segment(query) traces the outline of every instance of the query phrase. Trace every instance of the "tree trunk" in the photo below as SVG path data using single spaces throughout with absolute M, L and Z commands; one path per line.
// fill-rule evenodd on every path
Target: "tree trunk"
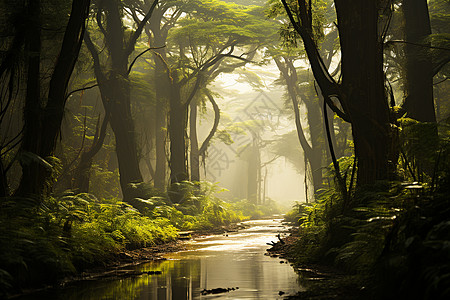
M 335 0 L 342 56 L 342 92 L 344 108 L 352 123 L 352 131 L 355 148 L 355 154 L 358 159 L 357 185 L 371 184 L 378 180 L 386 180 L 388 176 L 389 115 L 389 109 L 384 90 L 383 57 L 382 44 L 378 29 L 378 23 L 379 1 L 341 0 Z
M 304 103 L 305 103 L 308 112 L 307 115 L 308 122 L 311 142 L 311 150 L 307 157 L 310 163 L 311 171 L 313 180 L 314 190 L 314 194 L 323 187 L 322 164 L 323 155 L 324 147 L 324 142 L 320 141 L 321 137 L 323 137 L 322 124 L 322 120 L 320 106 L 316 97 L 305 97 Z
M 131 111 L 129 83 L 128 79 L 117 75 L 117 78 L 111 78 L 108 86 L 114 95 L 112 99 L 111 108 L 111 117 L 110 124 L 115 136 L 116 146 L 116 153 L 119 166 L 120 182 L 124 199 L 127 201 L 134 197 L 130 184 L 142 182 L 142 176 L 139 167 L 139 160 L 137 150 L 137 144 L 135 134 L 134 123 L 132 117 Z
M 170 145 L 170 159 L 169 163 L 171 172 L 170 176 L 171 184 L 183 181 L 188 179 L 186 160 L 186 144 L 185 140 L 186 134 L 186 113 L 185 106 L 181 101 L 180 88 L 177 83 L 173 82 L 171 86 L 170 95 L 169 127 Z
M 186 106 L 181 102 L 180 87 L 177 82 L 172 82 L 170 90 L 170 98 L 169 102 L 170 106 L 169 111 L 169 122 L 168 127 L 170 143 L 170 158 L 169 162 L 170 174 L 170 185 L 168 193 L 171 202 L 176 203 L 182 202 L 185 196 L 185 191 L 182 185 L 178 184 L 190 179 L 187 171 L 186 146 L 186 139 L 187 115 Z
M 156 162 L 155 166 L 154 187 L 164 192 L 166 185 L 166 164 L 167 160 L 166 155 L 166 120 L 167 116 L 166 111 L 166 104 L 167 98 L 160 97 L 158 91 L 158 87 L 156 90 L 157 100 L 156 98 L 155 115 L 155 156 Z M 158 79 L 157 82 L 161 83 Z
M 190 105 L 189 127 L 190 131 L 189 137 L 190 145 L 190 155 L 191 181 L 200 181 L 200 171 L 199 150 L 197 134 L 197 103 L 193 100 Z
M 261 166 L 260 157 L 260 153 L 259 148 L 257 144 L 257 138 L 253 136 L 253 141 L 252 145 L 248 149 L 248 173 L 247 180 L 248 178 L 247 187 L 247 199 L 256 204 L 258 204 L 259 196 L 259 190 L 260 170 Z
M 213 108 L 214 114 L 214 122 L 212 127 L 208 135 L 203 142 L 200 148 L 198 146 L 198 142 L 196 130 L 197 130 L 196 124 L 197 116 L 197 105 L 192 104 L 191 102 L 190 128 L 191 154 L 190 152 L 191 170 L 191 181 L 200 181 L 200 158 L 204 156 L 211 140 L 215 134 L 217 130 L 220 119 L 220 110 L 216 102 L 211 94 L 207 92 L 207 96 Z
M 139 167 L 139 160 L 133 119 L 131 111 L 130 90 L 128 63 L 128 58 L 134 48 L 135 43 L 149 17 L 150 17 L 158 1 L 155 1 L 147 14 L 131 37 L 128 43 L 125 43 L 125 35 L 120 5 L 120 1 L 103 1 L 98 8 L 100 13 L 104 9 L 106 18 L 106 30 L 100 22 L 98 25 L 104 36 L 111 64 L 111 70 L 106 74 L 101 68 L 98 53 L 89 37 L 85 39 L 87 46 L 93 57 L 94 63 L 94 68 L 101 93 L 105 111 L 110 110 L 111 117 L 110 124 L 115 136 L 116 146 L 116 153 L 119 165 L 120 181 L 123 196 L 125 201 L 130 201 L 137 196 L 134 191 L 132 184 L 142 182 L 142 176 Z M 101 21 L 100 17 L 97 21 Z
M 404 15 L 405 27 L 405 49 L 406 61 L 405 100 L 402 107 L 406 112 L 407 117 L 423 122 L 436 123 L 436 117 L 433 92 L 433 71 L 432 56 L 429 50 L 431 42 L 426 40 L 431 33 L 431 28 L 427 2 L 426 0 L 404 0 L 402 6 Z M 434 148 L 438 143 L 438 134 L 437 127 L 432 124 L 426 124 L 429 135 L 430 151 L 419 151 L 413 154 L 416 161 L 419 175 L 424 172 L 431 176 L 434 170 L 433 153 Z M 417 143 L 424 143 L 418 139 Z
M 62 121 L 64 114 L 64 109 L 66 101 L 66 94 L 69 81 L 76 63 L 83 39 L 85 28 L 85 21 L 89 13 L 90 0 L 73 1 L 71 13 L 64 37 L 60 52 L 50 82 L 48 100 L 45 108 L 43 124 L 43 137 L 41 147 L 41 152 L 42 156 L 47 156 L 52 154 L 59 134 Z
M 27 41 L 27 47 L 29 52 L 26 101 L 24 115 L 25 120 L 22 151 L 30 153 L 35 157 L 22 165 L 22 178 L 18 191 L 19 195 L 42 195 L 51 170 L 36 158 L 44 159 L 48 156 L 52 155 L 56 145 L 64 113 L 66 91 L 80 50 L 85 27 L 85 21 L 88 15 L 90 0 L 73 1 L 70 15 L 57 61 L 50 80 L 48 98 L 45 108 L 41 109 L 40 92 L 40 48 L 41 44 L 40 29 L 40 1 L 29 1 L 28 7 L 32 24 Z
M 89 152 L 85 151 L 81 154 L 80 158 L 80 162 L 79 162 L 76 170 L 74 176 L 74 180 L 73 189 L 78 193 L 87 193 L 89 192 L 90 184 L 90 173 L 92 165 L 93 159 L 93 155 L 90 155 Z
M 164 192 L 166 185 L 166 130 L 167 108 L 169 85 L 167 75 L 164 71 L 166 68 L 163 61 L 166 61 L 166 51 L 164 47 L 163 49 L 154 50 L 160 55 L 160 59 L 156 56 L 154 60 L 155 64 L 155 91 L 156 95 L 155 118 L 155 126 L 156 130 L 155 135 L 155 157 L 156 161 L 155 170 L 154 187 Z M 158 28 L 158 30 L 152 28 L 155 38 L 155 46 L 165 45 L 166 39 Z
M 22 177 L 16 194 L 20 196 L 35 196 L 40 197 L 45 187 L 45 179 L 49 173 L 39 162 L 36 156 L 39 156 L 40 142 L 42 109 L 41 104 L 40 77 L 41 34 L 41 9 L 40 0 L 30 1 L 26 4 L 27 17 L 29 20 L 29 30 L 25 39 L 25 47 L 27 58 L 27 82 L 24 111 L 24 123 L 22 143 L 21 147 L 22 159 L 20 160 L 22 169 Z
M 403 106 L 407 113 L 407 117 L 415 119 L 422 122 L 436 122 L 433 94 L 433 72 L 432 57 L 430 54 L 429 49 L 431 42 L 425 40 L 431 33 L 431 28 L 427 2 L 426 0 L 404 0 L 402 6 L 404 15 L 405 27 L 405 40 L 409 43 L 405 44 L 406 66 L 406 72 L 405 91 L 406 97 Z
M 322 187 L 322 151 L 319 145 L 318 140 L 320 133 L 320 125 L 321 121 L 320 112 L 320 108 L 317 103 L 312 103 L 314 99 L 310 99 L 304 95 L 304 101 L 307 107 L 308 113 L 308 122 L 310 126 L 311 146 L 308 142 L 304 133 L 302 126 L 298 99 L 297 98 L 299 93 L 297 87 L 297 72 L 291 59 L 285 57 L 283 64 L 279 58 L 274 59 L 286 82 L 288 94 L 291 100 L 293 106 L 297 135 L 305 156 L 310 163 L 313 181 L 314 192 L 315 192 Z
M 109 122 L 109 111 L 105 111 L 105 116 L 100 129 L 99 129 L 97 124 L 96 134 L 92 145 L 90 149 L 82 153 L 74 177 L 74 189 L 81 193 L 88 193 L 90 186 L 90 173 L 94 157 L 101 149 L 103 145 L 104 140 L 106 136 L 107 126 Z
M 0 198 L 2 198 L 8 196 L 9 196 L 9 190 L 7 178 L 4 168 L 2 160 L 0 160 Z
M 358 159 L 358 174 L 357 185 L 373 184 L 375 181 L 388 179 L 389 112 L 389 108 L 384 92 L 383 53 L 381 36 L 378 31 L 378 18 L 381 7 L 381 1 L 339 0 L 334 0 L 337 17 L 337 24 L 341 49 L 341 64 L 342 84 L 337 84 L 328 71 L 319 53 L 312 34 L 312 16 L 306 0 L 298 2 L 299 14 L 300 21 L 295 19 L 286 1 L 282 0 L 283 5 L 294 28 L 301 35 L 312 70 L 326 102 L 340 117 L 352 123 L 352 131 L 356 155 Z M 343 109 L 344 113 L 332 102 L 331 97 L 338 98 Z

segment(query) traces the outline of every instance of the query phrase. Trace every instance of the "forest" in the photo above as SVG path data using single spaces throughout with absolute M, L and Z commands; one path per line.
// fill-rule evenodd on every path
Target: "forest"
M 125 263 L 134 251 L 174 244 L 186 234 L 227 235 L 249 220 L 270 219 L 280 215 L 292 226 L 289 237 L 282 237 L 270 244 L 287 258 L 286 268 L 297 270 L 329 268 L 335 271 L 331 279 L 315 281 L 307 290 L 275 299 L 450 299 L 450 81 L 450 0 L 4 0 L 0 7 L 0 298 L 17 298 L 44 288 L 52 289 L 83 273 Z M 123 287 L 121 296 L 97 296 L 88 299 L 142 299 Z M 203 289 L 193 290 L 190 300 L 219 290 L 199 284 Z M 231 297 L 246 288 L 223 289 Z M 276 290 L 278 298 L 286 292 Z

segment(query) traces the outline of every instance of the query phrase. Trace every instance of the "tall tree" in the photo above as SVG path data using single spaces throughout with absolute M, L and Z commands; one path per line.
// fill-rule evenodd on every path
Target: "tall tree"
M 433 68 L 432 57 L 430 53 L 431 40 L 429 38 L 431 34 L 431 28 L 427 2 L 426 0 L 404 0 L 402 4 L 405 28 L 405 49 L 406 61 L 405 100 L 402 106 L 407 111 L 407 117 L 415 119 L 424 122 L 436 122 L 433 93 Z
M 292 104 L 294 115 L 298 139 L 311 168 L 314 190 L 315 192 L 321 188 L 322 188 L 322 161 L 323 151 L 318 139 L 321 129 L 320 123 L 321 119 L 320 112 L 320 106 L 318 103 L 314 103 L 313 98 L 304 94 L 300 94 L 299 89 L 299 82 L 296 68 L 294 67 L 293 58 L 285 56 L 286 57 L 273 57 L 286 83 L 287 92 Z M 301 123 L 299 96 L 302 96 L 303 102 L 307 104 L 309 126 L 310 132 L 311 144 L 308 142 Z
M 90 0 L 73 1 L 71 11 L 57 60 L 51 76 L 48 91 L 48 96 L 45 102 L 41 101 L 41 80 L 40 67 L 41 61 L 40 57 L 41 51 L 41 4 L 39 0 L 26 2 L 25 6 L 31 23 L 30 30 L 25 40 L 25 46 L 27 53 L 27 85 L 24 112 L 24 126 L 21 150 L 22 154 L 22 177 L 16 194 L 27 196 L 40 196 L 45 189 L 46 183 L 51 172 L 48 165 L 43 159 L 53 154 L 63 119 L 67 87 L 80 50 L 85 30 L 85 22 L 89 12 Z
M 255 8 L 246 8 L 232 4 L 227 4 L 221 1 L 211 1 L 206 4 L 198 3 L 190 16 L 180 21 L 181 26 L 176 28 L 170 38 L 173 46 L 177 51 L 171 52 L 178 55 L 177 59 L 170 65 L 166 65 L 167 74 L 171 84 L 170 93 L 170 114 L 168 127 L 170 140 L 170 157 L 171 181 L 173 183 L 188 179 L 186 148 L 186 129 L 188 108 L 198 91 L 205 87 L 207 82 L 217 74 L 226 71 L 226 68 L 220 68 L 221 62 L 227 58 L 247 62 L 252 53 L 243 51 L 245 46 L 255 44 L 260 40 L 270 35 L 270 29 L 256 17 Z
M 150 46 L 158 48 L 154 50 L 154 57 L 155 71 L 154 82 L 156 94 L 155 119 L 155 157 L 156 163 L 155 168 L 154 185 L 157 189 L 164 190 L 166 185 L 166 166 L 167 162 L 166 153 L 166 136 L 168 101 L 168 92 L 170 88 L 168 79 L 164 71 L 167 58 L 167 48 L 162 46 L 166 45 L 168 36 L 171 29 L 176 25 L 178 20 L 187 9 L 187 3 L 180 1 L 175 1 L 167 0 L 165 1 L 160 1 L 153 14 L 153 15 L 145 29 L 145 31 L 149 39 Z
M 341 51 L 341 66 L 342 82 L 337 83 L 329 73 L 319 52 L 313 34 L 313 1 L 298 0 L 296 7 L 290 6 L 286 0 L 281 1 L 288 15 L 291 24 L 301 37 L 311 65 L 312 70 L 327 104 L 337 113 L 352 124 L 352 131 L 358 168 L 357 175 L 358 186 L 373 183 L 378 180 L 384 180 L 388 178 L 389 125 L 389 109 L 385 95 L 384 86 L 383 59 L 383 43 L 382 34 L 379 30 L 379 13 L 382 8 L 382 1 L 351 1 L 335 0 L 334 4 L 336 11 Z M 336 105 L 332 99 L 339 101 L 342 111 Z M 339 171 L 336 160 L 334 159 L 335 165 Z
M 108 66 L 101 65 L 98 48 L 94 43 L 89 33 L 85 35 L 85 43 L 93 58 L 94 70 L 100 90 L 105 111 L 111 111 L 110 124 L 115 136 L 117 157 L 119 165 L 120 181 L 122 191 L 125 201 L 131 201 L 135 196 L 132 184 L 142 182 L 142 176 L 139 167 L 139 160 L 131 107 L 129 74 L 130 72 L 128 60 L 143 29 L 150 18 L 158 2 L 155 0 L 141 20 L 136 20 L 136 29 L 126 33 L 123 21 L 124 8 L 120 0 L 99 0 L 96 4 L 96 22 L 108 52 Z
M 189 138 L 191 149 L 190 155 L 191 177 L 191 181 L 200 181 L 200 158 L 202 158 L 204 163 L 206 163 L 204 158 L 205 158 L 208 147 L 217 130 L 219 124 L 220 118 L 220 109 L 211 92 L 206 91 L 206 95 L 208 99 L 212 106 L 214 113 L 214 119 L 212 127 L 208 135 L 202 143 L 200 147 L 198 142 L 197 135 L 197 108 L 198 104 L 193 102 L 190 108 L 190 116 L 189 129 L 190 131 Z
M 280 71 L 286 85 L 287 94 L 293 106 L 298 139 L 305 155 L 306 160 L 305 163 L 309 162 L 315 192 L 322 187 L 322 171 L 326 144 L 323 138 L 323 121 L 321 115 L 321 107 L 320 103 L 323 99 L 309 79 L 309 72 L 304 71 L 300 73 L 300 68 L 293 67 L 295 60 L 305 59 L 305 53 L 298 47 L 297 40 L 297 36 L 292 34 L 292 26 L 281 27 L 281 33 L 284 38 L 282 42 L 281 49 L 275 50 L 272 55 Z M 317 43 L 321 46 L 319 51 L 323 58 L 324 66 L 328 70 L 337 51 L 336 47 L 337 30 L 334 25 L 335 17 L 330 1 L 321 3 L 320 8 L 316 9 L 316 13 L 321 16 L 315 18 L 320 19 L 315 26 L 315 32 Z M 306 109 L 310 141 L 308 142 L 301 124 L 301 117 L 299 104 L 300 99 Z M 328 116 L 328 120 L 330 124 L 330 132 L 332 144 L 336 145 L 336 141 L 334 129 L 334 119 L 331 111 Z M 277 17 L 282 11 L 278 10 L 273 4 L 268 13 L 268 17 Z M 331 158 L 330 160 L 327 164 L 331 163 Z

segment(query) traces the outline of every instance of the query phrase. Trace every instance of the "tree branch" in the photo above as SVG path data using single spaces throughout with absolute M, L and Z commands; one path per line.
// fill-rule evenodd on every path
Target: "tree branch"
M 185 108 L 186 111 L 187 109 L 187 108 L 194 97 L 200 86 L 201 80 L 203 79 L 203 75 L 199 72 L 198 72 L 196 77 L 196 81 L 193 88 L 186 101 L 184 104 Z
M 338 85 L 328 71 L 319 53 L 312 36 L 311 30 L 303 24 L 310 24 L 304 1 L 299 0 L 301 24 L 295 20 L 290 9 L 285 0 L 281 0 L 290 21 L 296 31 L 300 34 L 314 75 L 324 96 L 336 96 L 342 102 L 342 96 L 339 90 Z
M 433 85 L 439 85 L 439 84 L 444 82 L 450 78 L 450 77 L 445 77 L 445 78 L 439 81 L 440 82 L 433 83 Z
M 348 115 L 346 114 L 336 106 L 332 100 L 328 97 L 324 97 L 324 99 L 326 103 L 330 108 L 333 112 L 334 112 L 341 118 L 345 121 L 349 123 L 351 123 L 351 121 Z
M 107 35 L 106 31 L 103 26 L 101 18 L 101 16 L 103 8 L 103 1 L 101 0 L 98 4 L 98 8 L 97 12 L 96 17 L 97 24 L 102 34 L 105 36 Z
M 167 46 L 165 44 L 164 46 L 156 47 L 151 47 L 145 50 L 136 56 L 130 65 L 128 69 L 127 74 L 129 75 L 135 62 L 136 62 L 139 57 L 148 52 L 152 50 L 159 49 L 161 49 Z
M 325 125 L 325 130 L 327 135 L 327 139 L 329 147 L 330 157 L 331 155 L 333 165 L 336 173 L 336 177 L 338 182 L 338 186 L 341 191 L 344 201 L 344 205 L 347 203 L 348 199 L 348 195 L 345 181 L 342 177 L 340 170 L 339 162 L 337 160 L 334 149 L 332 141 L 330 129 L 327 112 L 327 106 L 326 101 L 324 101 L 323 110 L 324 119 Z
M 68 93 L 65 99 L 67 101 L 68 98 L 72 95 L 77 92 L 91 89 L 98 86 L 99 85 L 98 83 L 87 87 L 80 88 L 72 91 Z
M 147 22 L 150 18 L 159 0 L 155 0 L 147 13 L 144 18 L 139 24 L 138 22 L 138 26 L 136 30 L 131 37 L 126 49 L 125 50 L 125 56 L 127 57 L 131 54 L 133 50 L 137 40 L 141 34 L 143 29 Z
M 440 62 L 436 63 L 433 67 L 433 78 L 449 61 L 450 63 L 450 56 L 446 58 L 441 60 Z
M 268 161 L 264 163 L 261 163 L 261 167 L 264 167 L 268 165 L 277 159 L 280 158 L 280 155 L 276 155 L 275 157 Z
M 209 91 L 207 91 L 206 94 L 213 107 L 214 113 L 215 113 L 213 126 L 210 132 L 207 137 L 202 144 L 199 150 L 199 156 L 203 156 L 206 152 L 207 148 L 209 145 L 210 141 L 214 135 L 217 130 L 220 118 L 220 110 L 217 104 Z
M 87 47 L 93 59 L 94 69 L 95 74 L 97 78 L 97 82 L 101 82 L 106 81 L 106 77 L 103 73 L 101 67 L 99 56 L 99 54 L 96 47 L 92 41 L 90 37 L 90 35 L 87 30 L 84 35 L 84 40 Z
M 153 54 L 162 61 L 163 64 L 167 73 L 168 78 L 170 82 L 173 82 L 173 78 L 172 78 L 170 69 L 167 63 L 164 59 L 161 54 L 155 51 L 153 51 Z
M 96 140 L 94 140 L 93 144 L 92 144 L 90 149 L 87 151 L 89 155 L 93 157 L 101 148 L 103 144 L 106 134 L 107 126 L 109 122 L 111 114 L 110 111 L 109 106 L 108 104 L 105 108 L 105 114 L 104 118 L 102 122 L 101 128 Z M 97 129 L 98 131 L 98 126 Z
M 275 57 L 274 56 L 274 60 L 278 68 L 282 74 L 286 82 L 288 93 L 292 103 L 294 111 L 296 129 L 297 133 L 298 139 L 302 148 L 306 155 L 306 156 L 310 156 L 312 152 L 312 148 L 307 141 L 301 124 L 299 105 L 297 98 L 297 94 L 294 86 L 297 84 L 296 71 L 291 61 L 290 67 L 289 65 L 289 60 L 284 57 L 285 63 L 284 65 L 279 58 Z M 288 69 L 290 69 L 291 73 L 290 75 Z

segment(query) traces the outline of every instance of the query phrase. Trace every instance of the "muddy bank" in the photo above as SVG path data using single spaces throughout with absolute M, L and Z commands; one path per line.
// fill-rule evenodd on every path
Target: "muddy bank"
M 298 275 L 301 283 L 307 290 L 301 291 L 295 295 L 285 296 L 284 299 L 312 299 L 316 300 L 335 299 L 349 300 L 358 299 L 370 299 L 369 293 L 364 283 L 357 275 L 348 274 L 333 267 L 319 264 L 299 265 L 295 259 L 295 244 L 299 237 L 294 233 L 284 238 L 279 237 L 278 241 L 273 243 L 267 251 L 266 255 L 279 258 L 281 263 L 290 263 Z

